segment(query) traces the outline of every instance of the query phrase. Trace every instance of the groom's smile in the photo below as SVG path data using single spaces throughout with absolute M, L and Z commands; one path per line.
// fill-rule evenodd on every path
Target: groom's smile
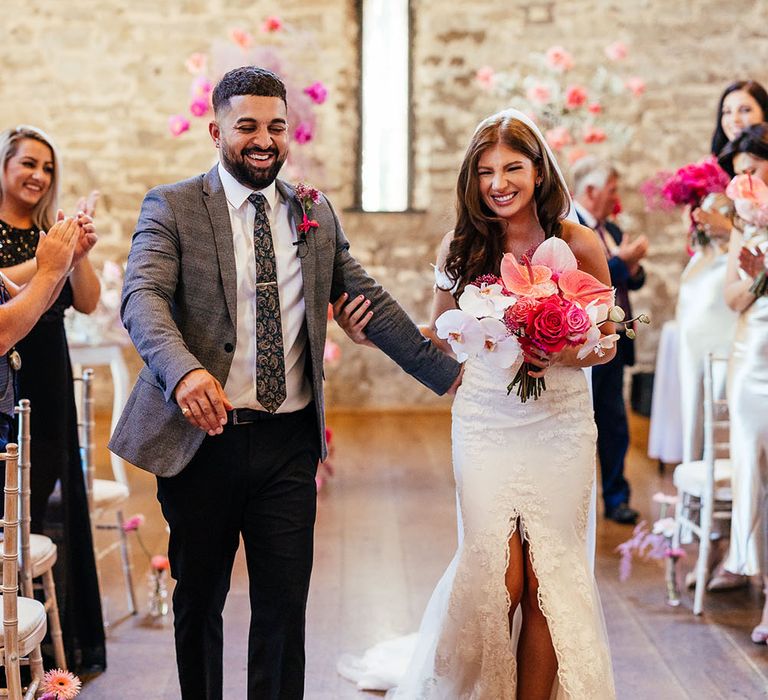
M 257 190 L 267 187 L 275 180 L 288 154 L 288 126 L 286 105 L 280 97 L 249 95 L 239 95 L 231 98 L 226 106 L 222 106 L 210 126 L 211 136 L 219 149 L 222 165 L 242 184 Z

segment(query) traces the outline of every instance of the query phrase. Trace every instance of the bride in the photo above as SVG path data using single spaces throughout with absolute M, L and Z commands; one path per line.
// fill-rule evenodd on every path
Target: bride
M 577 347 L 550 355 L 540 352 L 522 357 L 539 369 L 531 376 L 546 376 L 546 389 L 540 398 L 523 403 L 505 389 L 519 366 L 501 370 L 478 358 L 469 358 L 452 409 L 453 461 L 459 507 L 459 549 L 433 593 L 417 635 L 381 645 L 360 658 L 346 657 L 339 661 L 339 671 L 362 687 L 376 687 L 365 679 L 389 679 L 377 687 L 391 687 L 388 697 L 411 700 L 487 700 L 614 699 L 615 691 L 605 629 L 587 545 L 588 524 L 595 476 L 595 426 L 584 366 L 610 361 L 615 349 L 577 361 Z M 498 275 L 503 254 L 530 255 L 544 239 L 557 235 L 569 245 L 581 268 L 611 286 L 605 256 L 593 231 L 567 219 L 571 203 L 563 177 L 539 130 L 521 112 L 506 110 L 483 120 L 475 130 L 457 178 L 457 227 L 444 238 L 438 254 L 431 329 L 442 312 L 455 307 L 463 288 L 482 274 Z M 364 328 L 371 314 L 360 299 L 343 305 L 344 298 L 336 303 L 337 320 L 355 342 L 365 342 Z M 434 341 L 451 351 L 431 330 Z M 603 325 L 602 332 L 612 333 L 611 323 Z

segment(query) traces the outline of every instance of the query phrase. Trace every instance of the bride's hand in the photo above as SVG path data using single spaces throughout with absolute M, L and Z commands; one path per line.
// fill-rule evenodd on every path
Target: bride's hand
M 539 368 L 539 370 L 533 371 L 529 370 L 528 375 L 535 378 L 540 378 L 544 376 L 546 372 L 553 363 L 555 355 L 547 353 L 534 346 L 532 346 L 522 352 L 524 361 L 534 366 Z
M 368 310 L 371 303 L 361 295 L 349 301 L 349 296 L 345 291 L 332 305 L 334 319 L 350 339 L 357 344 L 374 347 L 373 343 L 368 339 L 364 329 L 372 317 L 374 312 Z

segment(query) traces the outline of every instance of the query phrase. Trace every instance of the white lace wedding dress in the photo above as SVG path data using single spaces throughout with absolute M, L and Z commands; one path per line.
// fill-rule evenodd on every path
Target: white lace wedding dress
M 551 698 L 575 700 L 612 700 L 615 696 L 612 670 L 601 607 L 587 551 L 586 535 L 595 471 L 596 430 L 586 376 L 579 368 L 554 366 L 546 373 L 546 390 L 539 399 L 521 403 L 517 395 L 507 395 L 506 387 L 518 366 L 500 370 L 480 359 L 470 359 L 453 406 L 453 459 L 460 513 L 460 541 L 457 553 L 433 593 L 418 634 L 378 645 L 361 658 L 346 656 L 339 661 L 339 672 L 365 688 L 391 689 L 387 697 L 411 700 L 516 700 L 516 648 L 520 614 L 518 609 L 511 636 L 508 621 L 509 599 L 504 581 L 508 560 L 508 542 L 519 523 L 529 547 L 539 584 L 540 606 L 546 616 L 558 661 L 558 674 Z

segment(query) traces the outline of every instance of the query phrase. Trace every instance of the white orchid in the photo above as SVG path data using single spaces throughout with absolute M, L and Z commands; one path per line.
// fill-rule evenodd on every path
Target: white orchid
M 589 317 L 592 324 L 586 336 L 586 340 L 584 344 L 577 354 L 579 360 L 583 359 L 593 352 L 600 357 L 604 356 L 606 350 L 611 349 L 619 338 L 618 334 L 612 334 L 603 336 L 598 325 L 608 319 L 610 314 L 610 309 L 607 305 L 598 303 L 598 300 L 594 300 L 587 305 L 585 310 Z
M 485 334 L 483 328 L 477 318 L 460 309 L 450 309 L 442 314 L 436 321 L 436 330 L 437 336 L 443 339 L 447 339 L 450 346 L 455 353 L 459 362 L 463 362 L 470 357 L 479 354 L 483 349 L 485 341 Z
M 484 345 L 487 360 L 499 368 L 506 369 L 512 366 L 521 353 L 521 348 L 517 338 L 510 334 L 505 324 L 494 318 L 484 318 L 479 322 L 485 334 Z
M 497 319 L 503 318 L 504 311 L 516 302 L 516 297 L 505 295 L 501 284 L 482 284 L 481 286 L 473 285 L 467 285 L 458 300 L 459 308 L 477 318 L 489 317 Z

